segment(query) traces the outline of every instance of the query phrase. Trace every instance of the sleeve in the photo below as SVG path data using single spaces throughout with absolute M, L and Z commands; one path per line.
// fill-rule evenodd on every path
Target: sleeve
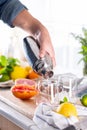
M 12 22 L 15 18 L 22 10 L 27 9 L 19 0 L 5 0 L 5 2 L 1 5 L 0 10 L 0 19 L 5 23 L 6 23 L 11 27 L 13 27 Z

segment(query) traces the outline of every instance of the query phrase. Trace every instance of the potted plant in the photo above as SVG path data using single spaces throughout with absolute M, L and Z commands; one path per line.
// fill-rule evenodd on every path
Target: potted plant
M 83 75 L 87 75 L 87 29 L 86 28 L 82 28 L 82 34 L 77 35 L 72 33 L 72 34 L 76 40 L 78 40 L 81 45 L 81 48 L 79 49 L 81 49 L 78 53 L 82 55 L 82 57 L 79 62 L 82 61 L 83 61 L 84 65 L 83 70 Z

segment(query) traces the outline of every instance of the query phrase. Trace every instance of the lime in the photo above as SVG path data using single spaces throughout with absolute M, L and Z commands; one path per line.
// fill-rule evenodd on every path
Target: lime
M 82 95 L 82 96 L 80 100 L 82 104 L 83 105 L 87 107 L 87 94 L 86 94 Z

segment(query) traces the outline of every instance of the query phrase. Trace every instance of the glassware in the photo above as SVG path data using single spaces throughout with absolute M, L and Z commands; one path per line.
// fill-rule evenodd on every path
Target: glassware
M 48 103 L 50 102 L 49 90 L 48 81 L 49 80 L 41 79 L 39 81 L 38 79 L 37 85 L 37 89 L 39 90 L 39 94 L 35 97 L 36 106 L 37 105 L 43 102 Z
M 59 92 L 58 79 L 54 78 L 49 78 L 51 79 L 42 79 L 38 81 L 38 89 L 40 93 L 36 98 L 36 104 L 38 104 L 42 102 L 45 102 L 46 104 L 46 102 L 51 104 L 55 104 L 58 103 L 56 99 L 57 96 Z
M 87 93 L 87 76 L 85 76 L 80 79 L 82 79 L 80 83 L 78 84 L 76 92 L 76 96 L 80 98 L 83 94 Z
M 65 96 L 68 100 L 69 101 L 75 103 L 76 101 L 76 96 L 75 92 L 77 85 L 77 83 L 76 76 L 71 74 L 65 74 L 61 75 L 61 76 L 60 80 L 62 81 L 60 81 L 62 85 L 62 91 L 59 95 L 59 97 L 60 99 L 58 100 L 63 100 Z

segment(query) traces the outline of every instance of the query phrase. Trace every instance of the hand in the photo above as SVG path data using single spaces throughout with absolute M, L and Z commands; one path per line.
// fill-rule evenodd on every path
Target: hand
M 42 25 L 40 21 L 39 21 L 35 18 L 25 9 L 22 11 L 21 10 L 21 14 L 20 12 L 13 21 L 13 26 L 17 26 L 28 32 L 28 35 L 32 36 L 39 42 L 40 46 L 40 57 L 44 57 L 46 53 L 48 53 L 52 59 L 53 63 L 53 67 L 54 66 L 56 65 L 55 58 L 54 48 L 53 47 L 50 36 L 47 29 Z
M 53 66 L 57 65 L 56 64 L 55 58 L 55 54 L 54 49 L 52 44 L 51 39 L 48 32 L 46 28 L 44 27 L 42 30 L 40 35 L 39 36 L 38 41 L 40 44 L 40 57 L 44 57 L 46 53 L 48 53 L 52 59 L 53 63 Z

